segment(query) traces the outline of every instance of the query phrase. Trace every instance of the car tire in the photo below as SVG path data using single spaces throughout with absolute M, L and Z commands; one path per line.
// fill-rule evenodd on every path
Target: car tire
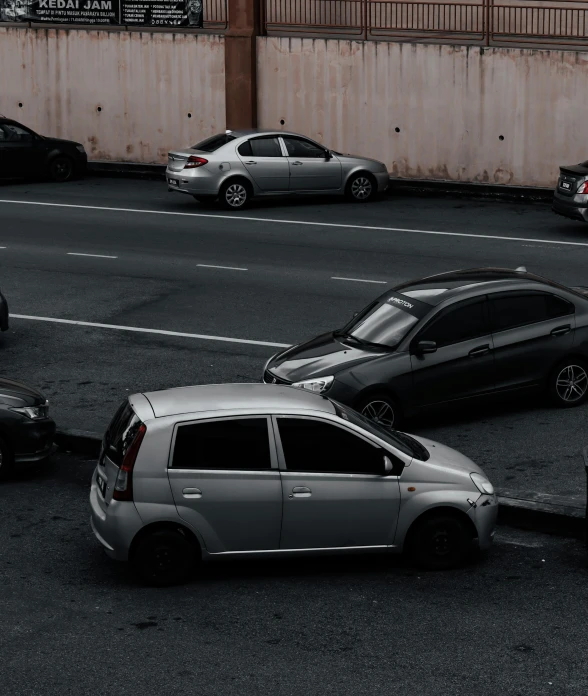
M 59 155 L 52 159 L 49 164 L 49 177 L 52 182 L 63 183 L 72 179 L 74 175 L 75 169 L 73 161 L 71 158 L 64 155 Z
M 197 550 L 188 538 L 178 530 L 159 530 L 149 533 L 149 534 L 140 539 L 131 559 L 134 572 L 143 583 L 154 586 L 162 587 L 180 584 L 188 580 L 195 570 L 198 564 Z
M 367 418 L 389 429 L 398 429 L 402 421 L 402 414 L 400 406 L 388 395 L 384 393 L 374 393 L 359 400 L 353 408 Z
M 193 198 L 200 203 L 207 204 L 214 202 L 217 198 L 217 196 L 213 195 L 193 195 Z
M 553 371 L 550 376 L 548 386 L 548 391 L 551 402 L 556 406 L 562 408 L 569 408 L 581 405 L 585 402 L 588 397 L 588 365 L 585 361 L 575 358 L 567 358 L 558 365 Z
M 351 176 L 347 183 L 345 194 L 348 201 L 359 203 L 372 202 L 377 196 L 377 183 L 373 176 L 366 172 L 358 172 Z
M 430 516 L 417 523 L 416 527 L 410 534 L 408 552 L 413 563 L 418 567 L 424 570 L 447 570 L 462 565 L 471 550 L 472 536 L 465 523 L 457 517 L 449 514 L 441 514 Z
M 227 210 L 231 210 L 235 211 L 244 209 L 249 202 L 252 196 L 252 191 L 248 181 L 241 179 L 231 179 L 223 184 L 219 193 L 219 199 L 222 207 Z
M 0 480 L 7 480 L 12 475 L 14 467 L 14 458 L 11 450 L 4 439 L 0 438 Z

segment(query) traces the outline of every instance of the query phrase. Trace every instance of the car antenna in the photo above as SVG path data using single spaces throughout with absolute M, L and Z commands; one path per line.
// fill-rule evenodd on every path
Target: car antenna
M 516 272 L 526 273 L 527 271 L 526 267 L 524 266 L 520 266 L 516 268 Z

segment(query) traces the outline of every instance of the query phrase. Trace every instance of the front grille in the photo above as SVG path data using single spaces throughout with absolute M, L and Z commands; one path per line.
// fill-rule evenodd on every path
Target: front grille
M 269 384 L 290 385 L 292 383 L 274 375 L 267 369 L 264 374 L 263 381 Z

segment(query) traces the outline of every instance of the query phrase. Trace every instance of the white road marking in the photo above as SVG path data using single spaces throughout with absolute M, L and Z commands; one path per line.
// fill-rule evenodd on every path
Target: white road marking
M 0 246 L 0 249 L 5 249 L 8 247 L 4 246 Z
M 335 280 L 355 282 L 359 282 L 377 284 L 387 284 L 387 282 L 385 281 L 374 280 L 364 279 L 351 278 L 341 277 L 331 277 L 331 279 Z
M 71 252 L 67 252 L 67 255 L 69 255 L 87 257 L 91 257 L 102 258 L 115 259 L 119 258 L 117 256 L 107 255 L 94 254 L 86 253 Z
M 528 548 L 540 548 L 544 546 L 544 543 L 540 542 L 525 542 L 517 540 L 505 539 L 501 537 L 497 537 L 495 541 L 500 544 L 504 544 L 523 547 Z
M 201 264 L 197 264 L 198 267 L 229 270 L 242 271 L 248 271 L 248 269 L 247 268 L 237 267 L 231 267 L 215 265 Z
M 440 236 L 447 236 L 515 242 L 535 242 L 552 245 L 562 245 L 576 247 L 588 247 L 588 242 L 580 242 L 494 235 L 483 235 L 471 233 L 427 230 L 378 226 L 366 226 L 353 224 L 331 223 L 312 221 L 268 218 L 232 215 L 193 213 L 174 211 L 164 211 L 126 208 L 122 208 L 82 205 L 0 199 L 1 203 L 92 210 L 174 216 L 231 220 L 232 222 L 241 221 L 308 226 L 342 229 L 357 229 L 371 231 L 399 232 L 416 234 Z
M 122 331 L 178 337 L 231 343 L 255 345 L 262 346 L 280 348 L 285 348 L 290 347 L 290 344 L 277 343 L 255 340 L 234 338 L 217 336 L 188 333 L 164 330 L 118 325 L 54 318 L 15 314 L 10 313 L 10 319 L 19 319 L 80 326 L 86 327 L 117 330 Z

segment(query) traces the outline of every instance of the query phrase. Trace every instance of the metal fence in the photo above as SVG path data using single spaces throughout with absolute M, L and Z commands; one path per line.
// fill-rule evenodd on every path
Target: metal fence
M 448 0 L 262 0 L 265 30 L 269 34 L 281 34 L 317 36 L 346 36 L 367 39 L 390 39 L 402 41 L 432 41 L 489 45 L 509 44 L 571 46 L 588 49 L 588 0 L 475 0 L 468 2 Z

